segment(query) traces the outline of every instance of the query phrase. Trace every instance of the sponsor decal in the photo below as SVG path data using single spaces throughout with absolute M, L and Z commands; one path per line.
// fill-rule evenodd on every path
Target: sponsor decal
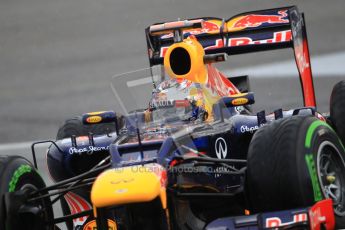
M 228 41 L 229 47 L 240 46 L 260 44 L 264 44 L 277 43 L 291 41 L 292 35 L 291 30 L 287 30 L 285 31 L 281 31 L 273 33 L 273 37 L 272 39 L 254 40 L 252 38 L 248 37 L 244 37 L 230 38 Z
M 309 58 L 307 57 L 307 53 L 305 52 L 299 52 L 297 49 L 296 52 L 296 57 L 297 65 L 298 65 L 301 72 L 301 75 L 303 75 L 306 69 L 308 69 L 310 67 L 309 62 Z
M 174 107 L 174 100 L 152 100 L 150 104 L 150 107 L 153 108 L 159 108 L 170 107 Z
M 240 128 L 240 132 L 243 133 L 247 132 L 252 133 L 257 130 L 264 125 L 263 123 L 260 127 L 256 125 L 254 126 L 249 127 L 246 125 L 242 125 Z
M 248 99 L 246 98 L 237 98 L 233 100 L 232 103 L 232 104 L 236 106 L 239 105 L 243 105 L 247 103 L 248 103 Z
M 77 154 L 81 155 L 79 154 L 83 154 L 85 153 L 90 155 L 94 153 L 94 152 L 105 151 L 109 150 L 109 146 L 104 147 L 88 146 L 89 147 L 79 148 L 73 147 L 69 148 L 69 154 Z
M 279 217 L 275 217 L 267 218 L 265 222 L 265 227 L 268 228 L 275 228 L 289 225 L 302 222 L 306 222 L 308 219 L 308 217 L 306 213 L 299 213 L 301 214 L 296 214 L 293 216 L 293 220 L 288 222 L 283 222 Z
M 157 127 L 159 128 L 148 128 L 144 133 L 144 134 L 149 135 L 161 135 L 168 134 L 168 130 L 165 128 L 161 128 Z
M 305 156 L 305 160 L 307 165 L 311 180 L 314 193 L 314 198 L 315 202 L 318 201 L 322 200 L 322 196 L 319 183 L 317 176 L 316 167 L 313 157 L 313 154 L 306 154 Z M 319 126 L 325 126 L 332 130 L 333 130 L 327 123 L 320 120 L 317 120 L 312 123 L 308 128 L 305 140 L 305 147 L 309 149 L 311 148 L 311 144 L 313 135 L 316 130 Z
M 89 222 L 84 226 L 83 230 L 97 230 L 96 220 L 93 220 Z M 117 226 L 115 222 L 112 220 L 108 219 L 108 230 L 117 230 Z
M 305 32 L 304 21 L 300 14 L 295 10 L 290 12 L 293 18 L 292 25 L 292 31 L 294 43 L 294 49 L 295 57 L 298 69 L 302 82 L 303 91 L 304 95 L 304 102 L 305 106 L 315 106 L 316 103 L 315 100 L 314 90 L 312 78 L 312 74 L 310 62 L 310 58 L 308 44 Z
M 232 47 L 250 45 L 270 44 L 273 43 L 287 42 L 292 40 L 292 34 L 291 30 L 285 30 L 287 31 L 283 31 L 275 32 L 273 34 L 273 38 L 269 39 L 255 40 L 253 38 L 249 37 L 243 37 L 229 38 L 228 41 L 228 47 Z M 208 46 L 204 47 L 206 49 L 204 50 L 211 49 L 212 49 L 224 47 L 224 43 L 222 39 L 216 39 L 215 41 L 215 45 Z M 169 47 L 170 46 L 164 46 L 166 47 L 161 47 L 160 52 L 160 57 L 164 57 Z
M 67 203 L 70 210 L 71 215 L 75 214 L 92 209 L 92 207 L 85 199 L 78 195 L 72 192 L 68 192 L 64 197 Z M 73 223 L 74 227 L 81 226 L 84 224 L 88 217 L 89 216 L 84 216 L 79 218 L 73 219 Z
M 318 230 L 323 229 L 335 229 L 335 218 L 334 214 L 333 203 L 331 199 L 326 199 L 317 203 L 309 209 L 310 229 Z
M 311 227 L 311 229 L 316 229 L 316 228 L 320 223 L 321 221 L 321 223 L 325 221 L 325 217 L 321 215 L 321 211 L 320 208 L 317 208 L 314 210 L 311 209 L 309 212 Z
M 102 117 L 100 116 L 91 116 L 87 118 L 86 117 L 86 121 L 89 123 L 99 123 L 102 119 Z
M 289 19 L 287 18 L 288 14 L 287 15 L 287 10 L 283 10 L 276 12 L 279 14 L 275 15 L 272 15 L 254 14 L 247 15 L 239 17 L 233 25 L 232 28 L 249 28 L 258 27 L 266 23 L 269 24 L 276 24 L 289 23 Z
M 306 156 L 305 154 L 305 159 L 308 169 L 312 184 L 314 195 L 314 201 L 316 202 L 322 200 L 322 196 L 319 183 L 318 181 L 316 169 L 315 163 L 312 154 L 307 154 Z
M 314 195 L 314 202 L 322 200 L 322 196 L 319 183 L 317 176 L 316 167 L 313 157 L 313 154 L 305 154 L 305 159 L 308 169 L 312 184 Z M 305 147 L 309 149 L 311 148 L 311 144 L 313 135 L 319 126 L 325 126 L 331 129 L 332 129 L 328 124 L 322 121 L 318 120 L 316 120 L 308 128 L 305 140 Z
M 9 183 L 9 192 L 14 192 L 19 179 L 23 174 L 29 173 L 33 170 L 32 169 L 29 165 L 22 165 L 18 168 L 17 168 L 15 172 L 14 172 L 12 177 Z
M 208 46 L 204 49 L 206 50 L 210 50 L 213 49 L 222 48 L 224 47 L 224 43 L 222 39 L 216 39 L 215 41 L 215 45 Z
M 317 120 L 313 122 L 310 126 L 307 131 L 306 139 L 305 140 L 305 146 L 306 148 L 310 148 L 311 146 L 312 137 L 316 129 L 320 126 L 325 126 L 334 131 L 332 127 L 330 126 L 325 122 L 318 120 Z
M 161 47 L 160 52 L 160 57 L 164 57 L 169 47 L 170 46 L 165 46 L 167 47 Z
M 217 158 L 221 159 L 225 159 L 227 155 L 227 150 L 228 152 L 227 147 L 228 149 L 227 144 L 224 138 L 220 137 L 216 139 L 215 144 L 215 150 Z
M 272 217 L 274 218 L 270 218 L 266 219 L 266 227 L 268 228 L 277 227 L 281 226 L 281 222 L 280 218 L 276 217 Z

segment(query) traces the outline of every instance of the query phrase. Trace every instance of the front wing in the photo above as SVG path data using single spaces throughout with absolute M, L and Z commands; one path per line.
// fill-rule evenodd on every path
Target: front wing
M 303 208 L 291 210 L 281 211 L 251 215 L 234 217 L 230 217 L 217 219 L 206 226 L 205 230 L 227 230 L 229 229 L 240 230 L 273 229 L 303 229 L 318 230 L 322 229 L 331 230 L 335 229 L 335 219 L 333 210 L 332 199 L 327 199 L 317 202 L 314 206 L 307 208 Z

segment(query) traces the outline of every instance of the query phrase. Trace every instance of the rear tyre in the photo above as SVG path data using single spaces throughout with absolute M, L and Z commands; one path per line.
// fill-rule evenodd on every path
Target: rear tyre
M 40 229 L 49 230 L 54 229 L 54 226 L 42 225 L 38 226 L 32 219 L 26 217 L 18 218 L 14 216 L 6 216 L 5 203 L 4 199 L 4 195 L 9 192 L 13 192 L 21 190 L 25 191 L 34 191 L 38 189 L 42 188 L 46 186 L 43 180 L 36 170 L 29 161 L 22 157 L 18 156 L 0 156 L 0 229 L 10 229 L 8 230 L 16 229 L 25 226 L 25 229 L 32 230 Z M 30 204 L 36 207 L 43 207 L 40 217 L 43 222 L 48 221 L 53 219 L 53 212 L 52 207 L 50 204 L 50 198 L 46 198 Z
M 328 124 L 313 117 L 294 116 L 289 118 L 276 121 L 259 129 L 254 135 L 250 144 L 248 155 L 247 184 L 248 197 L 252 207 L 253 212 L 275 211 L 280 210 L 311 206 L 318 201 L 330 197 L 333 201 L 337 228 L 345 228 L 345 178 L 342 176 L 345 175 L 345 151 L 337 135 Z
M 333 88 L 330 100 L 330 115 L 332 123 L 338 135 L 342 141 L 342 143 L 345 143 L 345 81 L 340 81 Z

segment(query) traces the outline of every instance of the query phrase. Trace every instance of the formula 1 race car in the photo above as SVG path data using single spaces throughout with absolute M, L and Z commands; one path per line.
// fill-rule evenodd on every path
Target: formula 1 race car
M 295 6 L 244 13 L 226 20 L 215 18 L 202 18 L 154 24 L 148 27 L 146 31 L 150 68 L 116 76 L 112 80 L 112 87 L 121 111 L 108 111 L 88 113 L 66 121 L 58 131 L 57 140 L 32 143 L 33 164 L 20 156 L 0 156 L 0 229 L 12 230 L 23 229 L 58 229 L 57 223 L 66 223 L 68 229 L 214 229 L 332 229 L 345 227 L 345 126 L 345 81 L 341 81 L 334 87 L 330 101 L 330 116 L 317 113 L 304 17 Z M 212 65 L 216 62 L 226 61 L 226 56 L 281 48 L 293 48 L 300 79 L 304 102 L 304 107 L 287 110 L 277 109 L 269 115 L 262 111 L 254 114 L 249 106 L 255 102 L 254 94 L 250 92 L 247 77 L 227 77 Z M 51 144 L 47 152 L 47 165 L 55 184 L 46 186 L 37 169 L 35 145 L 47 142 Z M 52 205 L 60 201 L 64 216 L 55 218 Z

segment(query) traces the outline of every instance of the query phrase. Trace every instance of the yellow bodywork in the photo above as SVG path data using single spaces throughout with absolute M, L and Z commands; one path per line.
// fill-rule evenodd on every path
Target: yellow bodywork
M 165 209 L 167 205 L 166 196 L 166 191 L 165 184 L 161 182 L 166 180 L 164 176 L 162 180 L 162 175 L 167 175 L 158 170 L 163 170 L 156 166 L 152 167 L 152 165 L 143 166 L 134 166 L 108 170 L 99 175 L 93 185 L 91 191 L 91 200 L 95 208 L 109 207 L 110 206 L 146 202 L 151 201 L 158 197 L 160 197 L 162 203 L 162 207 Z
M 164 60 L 164 65 L 165 69 L 170 77 L 175 78 L 181 78 L 189 80 L 197 83 L 206 84 L 207 80 L 207 70 L 203 60 L 205 52 L 202 46 L 195 37 L 191 36 L 183 40 L 183 42 L 175 43 L 169 47 L 165 55 Z M 170 65 L 170 56 L 173 51 L 178 48 L 182 48 L 188 53 L 191 62 L 191 66 L 189 72 L 183 75 L 176 75 L 173 71 Z

